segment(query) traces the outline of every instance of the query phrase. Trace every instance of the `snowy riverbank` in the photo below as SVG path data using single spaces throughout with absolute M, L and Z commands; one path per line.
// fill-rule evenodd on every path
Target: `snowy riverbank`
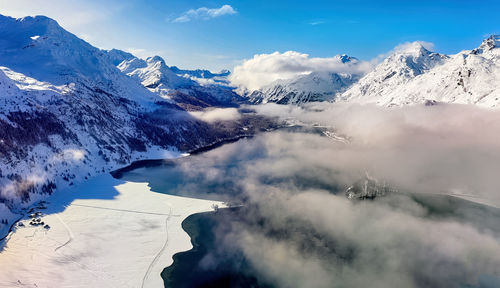
M 109 175 L 102 175 L 75 187 L 58 193 L 50 199 L 47 209 L 36 210 L 44 213 L 40 218 L 44 225 L 32 226 L 29 218 L 22 220 L 23 226 L 17 226 L 15 233 L 10 234 L 0 253 L 0 287 L 91 287 L 162 287 L 161 271 L 172 263 L 174 254 L 191 248 L 190 238 L 183 230 L 181 226 L 182 221 L 191 214 L 213 210 L 213 204 L 224 205 L 219 202 L 180 197 L 152 192 L 146 183 L 125 182 L 113 178 Z M 43 228 L 49 224 L 49 229 Z

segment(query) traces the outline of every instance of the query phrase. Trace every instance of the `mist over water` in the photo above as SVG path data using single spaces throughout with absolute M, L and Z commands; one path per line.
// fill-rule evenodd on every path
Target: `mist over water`
M 281 131 L 266 133 L 198 155 L 178 160 L 174 166 L 150 168 L 146 174 L 154 191 L 197 197 L 211 197 L 245 205 L 237 219 L 223 218 L 213 230 L 218 248 L 208 252 L 201 266 L 207 272 L 221 264 L 216 260 L 242 254 L 260 280 L 278 287 L 468 287 L 494 287 L 500 275 L 500 212 L 497 180 L 500 169 L 500 116 L 498 112 L 462 105 L 421 106 L 391 109 L 377 107 L 333 104 L 329 105 L 297 107 L 270 105 L 258 107 L 257 111 L 309 127 L 323 127 L 324 134 L 310 133 L 308 129 L 293 132 Z M 344 196 L 347 188 L 367 177 L 388 186 L 395 192 L 370 200 L 349 200 Z M 444 194 L 467 195 L 491 204 L 486 206 L 451 197 Z M 137 171 L 136 180 L 142 176 Z

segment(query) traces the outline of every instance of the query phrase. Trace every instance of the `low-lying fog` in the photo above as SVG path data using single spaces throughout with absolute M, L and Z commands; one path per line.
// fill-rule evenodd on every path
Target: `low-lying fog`
M 236 188 L 246 206 L 246 221 L 222 223 L 218 229 L 226 229 L 218 241 L 227 249 L 213 252 L 215 256 L 205 263 L 207 269 L 217 264 L 217 253 L 228 253 L 227 247 L 242 252 L 263 279 L 280 287 L 463 287 L 480 284 L 485 287 L 492 283 L 488 275 L 500 277 L 500 211 L 495 207 L 474 206 L 474 209 L 453 205 L 442 197 L 430 206 L 407 193 L 422 195 L 445 194 L 469 195 L 498 206 L 500 202 L 499 182 L 500 172 L 500 111 L 488 110 L 466 105 L 445 105 L 390 108 L 322 103 L 303 107 L 267 105 L 257 107 L 257 112 L 308 125 L 324 127 L 342 141 L 316 133 L 276 131 L 225 146 L 181 162 L 179 168 L 188 180 L 177 192 L 194 195 L 201 185 Z M 367 176 L 402 193 L 391 194 L 371 200 L 350 200 L 345 197 L 346 188 Z

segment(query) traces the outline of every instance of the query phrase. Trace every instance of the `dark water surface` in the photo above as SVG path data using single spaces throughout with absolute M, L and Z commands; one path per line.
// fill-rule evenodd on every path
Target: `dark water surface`
M 265 283 L 258 275 L 243 254 L 236 251 L 232 253 L 217 253 L 225 248 L 220 246 L 218 239 L 225 237 L 224 232 L 217 228 L 221 223 L 231 221 L 238 221 L 241 208 L 233 208 L 231 209 L 221 209 L 217 212 L 211 212 L 195 214 L 190 216 L 183 221 L 182 226 L 191 238 L 193 249 L 188 251 L 175 254 L 173 258 L 174 264 L 164 269 L 160 276 L 164 279 L 165 287 L 214 287 L 273 287 L 269 283 Z M 219 235 L 214 235 L 216 230 Z
M 323 259 L 335 259 L 349 263 L 356 255 L 358 247 L 348 245 L 341 250 L 337 249 L 336 239 L 330 239 L 325 235 L 306 224 L 293 221 L 283 223 L 281 227 L 266 230 L 266 218 L 259 213 L 259 207 L 246 206 L 238 208 L 220 209 L 216 212 L 202 213 L 189 216 L 182 223 L 183 228 L 190 236 L 194 249 L 174 255 L 174 262 L 170 267 L 166 267 L 161 274 L 166 287 L 273 287 L 277 286 L 264 276 L 261 270 L 257 269 L 245 254 L 244 248 L 231 242 L 236 233 L 258 231 L 275 242 L 288 241 L 300 235 L 305 239 L 320 239 L 321 241 L 305 241 L 299 244 L 302 252 Z M 255 149 L 256 153 L 233 153 L 237 151 L 243 151 L 248 144 L 256 145 L 251 138 L 224 145 L 224 147 L 216 146 L 214 150 L 207 149 L 184 158 L 169 160 L 142 161 L 113 175 L 123 180 L 138 182 L 148 182 L 152 191 L 174 195 L 225 201 L 238 204 L 247 203 L 241 187 L 241 169 L 253 165 L 254 160 L 267 157 L 266 152 Z M 388 205 L 393 205 L 396 209 L 400 202 L 399 198 L 410 198 L 424 208 L 426 212 L 422 217 L 439 221 L 450 220 L 468 223 L 480 229 L 500 233 L 500 210 L 490 207 L 446 195 L 427 195 L 406 192 L 381 199 Z M 290 179 L 282 179 L 274 175 L 259 179 L 260 183 L 279 186 L 284 183 L 292 183 L 294 187 L 309 189 L 321 189 L 342 197 L 343 187 L 331 182 L 324 182 L 319 178 L 312 178 L 299 174 Z M 493 287 L 500 282 L 498 278 L 482 275 L 477 287 Z M 465 284 L 459 287 L 473 287 Z
M 199 213 L 190 216 L 183 221 L 182 226 L 191 238 L 193 249 L 184 252 L 178 253 L 173 256 L 174 261 L 172 265 L 165 268 L 161 275 L 166 287 L 274 287 L 260 278 L 242 252 L 234 248 L 221 245 L 220 240 L 225 238 L 230 231 L 230 223 L 241 223 L 245 220 L 241 217 L 242 207 L 220 209 L 216 212 Z M 242 159 L 236 158 L 220 163 L 211 163 L 210 167 L 225 171 L 224 178 L 207 179 L 206 175 L 191 174 L 191 165 L 198 167 L 207 165 L 206 163 L 213 155 L 206 156 L 209 151 L 214 152 L 223 145 L 217 145 L 208 149 L 204 149 L 184 158 L 163 160 L 147 160 L 137 162 L 130 166 L 114 172 L 113 176 L 122 180 L 137 182 L 147 182 L 153 191 L 172 195 L 193 197 L 203 199 L 235 201 L 240 198 L 240 190 L 233 181 L 228 181 L 232 175 L 232 169 L 238 169 L 242 161 L 249 161 L 253 159 Z M 237 149 L 253 139 L 249 138 L 223 143 L 226 149 Z

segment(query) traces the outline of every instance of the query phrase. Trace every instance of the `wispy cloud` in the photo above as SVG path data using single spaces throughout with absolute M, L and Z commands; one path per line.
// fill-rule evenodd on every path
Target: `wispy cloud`
M 211 8 L 203 7 L 196 9 L 191 9 L 187 11 L 180 16 L 174 19 L 173 22 L 179 23 L 188 22 L 192 20 L 207 20 L 218 17 L 226 15 L 233 15 L 238 12 L 231 6 L 226 4 L 218 8 Z
M 324 24 L 327 22 L 325 20 L 317 19 L 315 20 L 311 20 L 308 22 L 306 23 L 309 25 L 314 26 Z

